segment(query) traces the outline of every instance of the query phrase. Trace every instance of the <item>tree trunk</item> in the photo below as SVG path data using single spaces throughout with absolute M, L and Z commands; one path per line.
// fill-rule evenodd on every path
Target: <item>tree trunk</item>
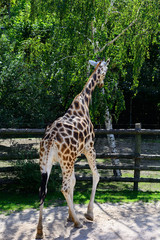
M 115 153 L 117 152 L 116 147 L 115 138 L 113 134 L 107 134 L 108 146 L 109 144 L 110 151 L 111 153 Z M 105 126 L 107 130 L 114 128 L 112 126 L 112 118 L 109 112 L 109 110 L 107 106 L 106 105 L 105 118 Z M 113 170 L 114 176 L 120 177 L 122 174 L 121 175 L 121 170 L 117 169 L 115 170 Z M 119 159 L 112 159 L 112 164 L 115 165 L 115 166 L 120 164 L 120 163 Z
M 109 148 L 110 148 L 110 152 L 112 153 L 116 153 L 116 149 L 115 138 L 113 134 L 108 134 L 107 136 Z M 95 26 L 94 28 L 94 23 L 92 20 L 91 24 L 92 34 L 92 43 L 94 51 L 94 54 L 100 51 L 99 48 L 99 42 L 96 42 L 96 46 L 94 42 L 94 37 L 96 30 Z M 106 129 L 112 129 L 112 119 L 110 114 L 109 111 L 108 107 L 106 105 L 105 121 L 105 125 Z M 120 170 L 118 169 L 114 170 L 113 169 L 114 176 L 120 177 L 122 175 Z M 112 164 L 115 165 L 119 165 L 120 162 L 119 159 L 112 159 Z M 87 74 L 88 72 L 89 74 L 90 66 L 88 66 L 87 70 Z M 113 6 L 114 2 L 114 1 L 115 0 L 111 1 L 111 5 Z M 104 89 L 102 89 L 103 95 L 104 93 Z M 89 63 L 88 65 L 90 65 Z

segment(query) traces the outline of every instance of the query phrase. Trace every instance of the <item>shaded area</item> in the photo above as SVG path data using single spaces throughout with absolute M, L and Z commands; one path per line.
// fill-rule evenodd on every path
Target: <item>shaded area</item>
M 160 239 L 160 234 L 159 230 L 160 226 L 160 202 L 154 203 L 145 203 L 137 202 L 139 203 L 121 204 L 115 204 L 107 203 L 103 204 L 95 203 L 94 214 L 95 214 L 95 218 L 94 222 L 90 222 L 85 219 L 83 215 L 85 213 L 87 206 L 85 205 L 77 205 L 75 206 L 78 216 L 83 224 L 83 228 L 77 229 L 73 228 L 73 223 L 69 223 L 66 221 L 68 213 L 68 210 L 66 206 L 62 207 L 55 207 L 51 206 L 50 208 L 44 209 L 44 225 L 45 239 L 64 240 L 83 240 L 101 240 L 111 239 L 117 240 L 121 239 L 124 240 L 128 239 L 133 240 L 137 239 L 148 240 L 152 239 L 156 240 Z M 9 215 L 9 216 L 0 215 L 0 239 L 6 240 L 10 239 L 17 240 L 26 240 L 35 238 L 37 219 L 38 221 L 38 211 L 31 209 Z

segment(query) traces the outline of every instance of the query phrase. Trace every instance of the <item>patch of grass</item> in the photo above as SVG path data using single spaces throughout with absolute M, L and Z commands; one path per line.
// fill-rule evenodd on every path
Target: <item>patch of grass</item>
M 106 184 L 100 183 L 97 189 L 95 200 L 100 203 L 111 202 L 111 203 L 122 202 L 133 202 L 140 201 L 147 202 L 156 201 L 160 201 L 160 192 L 152 192 L 148 191 L 146 192 L 140 191 L 136 192 L 130 189 L 126 186 L 125 190 L 118 190 L 118 188 L 113 189 L 113 185 L 109 186 L 112 188 L 105 189 Z M 38 190 L 34 193 L 27 193 L 27 194 L 23 191 L 18 192 L 11 190 L 13 191 L 1 191 L 0 206 L 0 213 L 11 214 L 12 212 L 19 211 L 30 208 L 34 208 L 38 209 L 39 205 Z M 86 204 L 90 201 L 91 187 L 91 183 L 79 182 L 76 187 L 74 194 L 74 203 L 79 204 Z M 63 196 L 59 189 L 52 191 L 49 188 L 45 201 L 45 207 L 53 205 L 55 206 L 60 205 L 66 205 L 66 201 L 65 201 Z
M 20 172 L 17 173 L 19 178 L 17 184 L 11 184 L 0 187 L 0 213 L 4 213 L 9 214 L 15 211 L 20 211 L 29 208 L 39 208 L 39 202 L 38 191 L 40 184 L 40 175 L 39 168 L 37 171 L 37 164 L 33 162 L 23 164 L 23 167 Z M 111 202 L 111 203 L 120 202 L 131 202 L 142 201 L 147 202 L 156 201 L 160 201 L 160 183 L 139 183 L 139 190 L 141 191 L 135 192 L 133 190 L 133 183 L 119 182 L 100 182 L 98 185 L 95 200 L 100 203 Z M 49 180 L 48 187 L 48 192 L 47 196 L 45 200 L 45 207 L 53 205 L 67 205 L 63 195 L 60 191 L 62 179 L 61 178 L 61 170 L 53 167 L 53 169 Z M 74 202 L 78 204 L 87 204 L 89 201 L 92 187 L 92 183 L 83 181 L 79 182 L 77 182 L 74 194 Z M 144 171 L 141 173 L 141 177 L 153 177 L 160 178 L 160 172 L 155 172 L 151 173 L 151 172 Z M 122 177 L 133 177 L 133 171 L 122 171 Z M 113 175 L 112 171 L 105 173 L 101 172 L 100 175 L 104 174 L 108 176 Z M 91 171 L 89 170 L 83 171 L 83 174 L 91 175 Z
M 4 213 L 9 214 L 15 211 L 21 211 L 28 208 L 37 208 L 38 206 L 38 198 L 37 200 L 34 194 L 17 193 L 15 192 L 1 192 L 0 205 L 0 213 Z
M 120 202 L 134 202 L 141 201 L 145 202 L 160 201 L 160 192 L 158 191 L 153 192 L 151 191 L 145 191 L 147 192 L 141 191 L 133 191 L 133 184 L 132 182 L 132 186 L 125 183 L 123 183 L 123 186 L 121 190 L 117 187 L 116 186 L 114 191 L 113 184 L 113 183 L 108 184 L 106 183 L 100 183 L 97 189 L 95 199 L 98 202 L 102 203 L 109 202 L 113 203 Z M 90 198 L 91 190 L 91 185 L 92 184 L 88 185 L 88 190 L 85 186 L 84 190 L 83 187 L 76 189 L 79 191 L 75 191 L 74 198 L 75 203 L 88 203 Z M 122 185 L 122 183 L 119 183 L 119 185 Z
M 12 192 L 14 191 L 6 192 L 1 192 L 0 205 L 0 214 L 4 213 L 7 214 L 11 214 L 12 212 L 25 210 L 26 209 L 33 208 L 38 209 L 39 207 L 39 202 L 38 191 L 37 189 L 37 193 L 27 193 L 27 194 L 24 192 Z M 43 207 L 47 207 L 51 205 L 63 205 L 65 201 L 64 202 L 64 198 L 61 192 L 57 191 L 56 193 L 51 192 L 47 194 L 45 201 L 45 206 Z
M 114 203 L 117 202 L 135 202 L 140 201 L 147 202 L 156 201 L 160 201 L 160 192 L 152 192 L 132 191 L 126 190 L 124 191 L 119 192 L 109 191 L 106 192 L 102 191 L 97 191 L 96 200 L 101 203 L 110 202 Z

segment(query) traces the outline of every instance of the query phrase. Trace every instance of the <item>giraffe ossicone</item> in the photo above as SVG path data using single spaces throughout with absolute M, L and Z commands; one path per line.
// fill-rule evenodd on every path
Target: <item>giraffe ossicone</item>
M 68 219 L 74 222 L 75 227 L 83 227 L 77 216 L 74 209 L 73 202 L 73 196 L 74 188 L 76 181 L 74 170 L 74 165 L 76 158 L 82 154 L 84 154 L 87 159 L 92 172 L 93 179 L 91 196 L 87 211 L 85 215 L 86 218 L 93 221 L 93 207 L 96 190 L 97 185 L 99 181 L 99 176 L 96 165 L 96 153 L 94 147 L 94 137 L 95 137 L 93 125 L 90 119 L 89 110 L 89 103 L 91 99 L 93 92 L 96 86 L 102 87 L 104 84 L 104 79 L 108 69 L 108 65 L 110 60 L 97 62 L 92 61 L 93 65 L 95 68 L 82 90 L 74 99 L 72 103 L 66 113 L 51 124 L 46 130 L 45 135 L 40 144 L 40 168 L 42 179 L 41 178 L 40 197 L 40 203 L 39 222 L 38 220 L 36 239 L 43 239 L 43 234 L 42 217 L 44 201 L 47 191 L 47 185 L 52 167 L 53 164 L 57 162 L 59 163 L 62 171 L 62 186 L 61 190 L 67 202 L 69 209 L 69 217 Z
M 96 67 L 99 62 L 98 60 L 98 62 L 91 60 L 89 60 L 89 62 L 92 66 Z
M 92 66 L 96 67 L 97 65 L 100 61 L 97 61 L 97 62 L 93 60 L 89 60 L 89 62 Z M 110 57 L 106 62 L 104 61 L 102 61 L 102 65 L 105 64 L 103 65 L 108 65 L 110 61 Z

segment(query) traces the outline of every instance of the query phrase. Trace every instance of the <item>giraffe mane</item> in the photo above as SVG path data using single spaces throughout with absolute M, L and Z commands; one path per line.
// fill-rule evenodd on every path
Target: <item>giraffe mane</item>
M 80 95 L 86 87 L 89 81 L 97 70 L 99 66 L 101 63 L 100 61 L 95 68 L 93 72 L 90 76 L 88 80 L 84 86 L 81 92 L 77 95 L 75 97 L 73 101 L 79 96 L 80 96 Z
M 87 84 L 91 78 L 92 78 L 94 74 L 97 70 L 100 64 L 101 64 L 101 60 L 96 66 L 93 72 L 90 76 L 84 87 L 83 87 L 82 91 L 86 88 Z

